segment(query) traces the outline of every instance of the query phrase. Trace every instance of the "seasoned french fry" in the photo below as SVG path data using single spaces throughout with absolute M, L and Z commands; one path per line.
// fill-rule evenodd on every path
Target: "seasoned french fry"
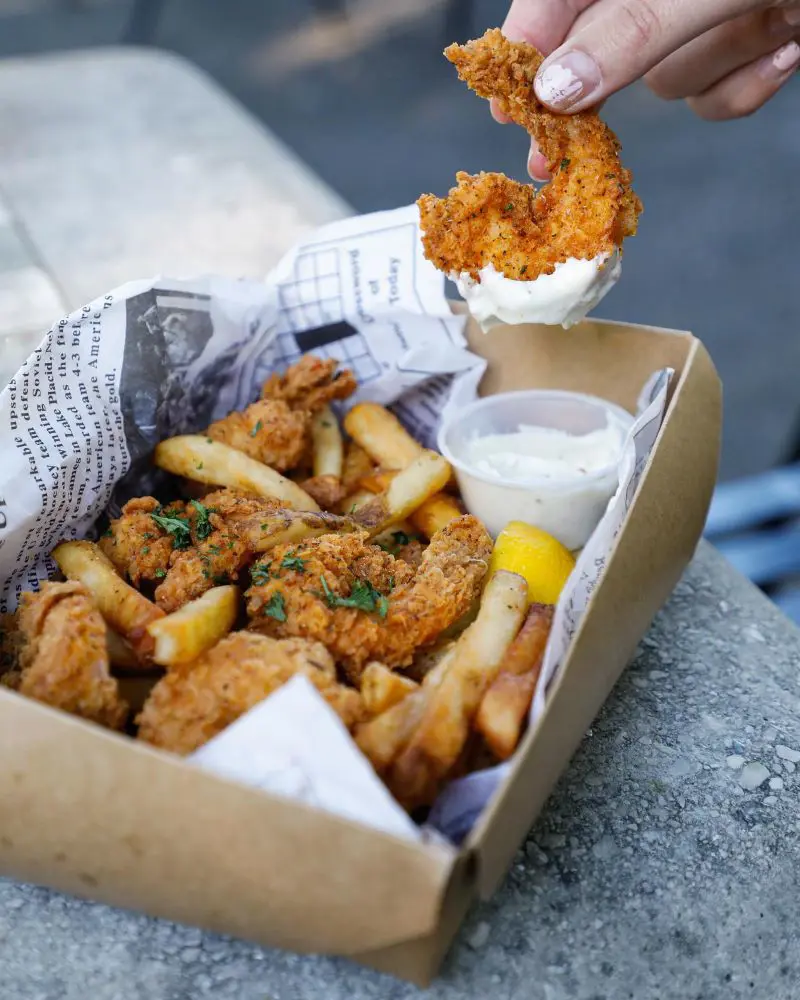
M 527 583 L 521 576 L 504 571 L 497 571 L 486 586 L 477 618 L 457 642 L 446 674 L 429 699 L 419 725 L 387 773 L 387 785 L 398 800 L 409 809 L 432 803 L 442 781 L 457 762 L 470 734 L 470 726 L 484 694 L 494 678 L 505 654 L 519 629 L 527 607 Z
M 448 524 L 462 516 L 462 511 L 455 499 L 448 494 L 440 492 L 431 497 L 421 505 L 410 517 L 411 522 L 417 531 L 429 539 Z
M 338 421 L 330 407 L 326 406 L 314 416 L 311 427 L 313 456 L 313 477 L 326 476 L 335 476 L 338 480 L 342 478 L 344 453 L 342 436 Z
M 138 659 L 147 663 L 152 662 L 153 640 L 147 630 L 147 626 L 164 615 L 163 611 L 128 584 L 120 577 L 113 565 L 95 544 L 87 541 L 62 542 L 52 553 L 66 579 L 79 581 L 87 588 L 105 621 L 129 643 Z
M 345 416 L 344 425 L 350 437 L 362 447 L 379 466 L 386 469 L 403 469 L 410 465 L 422 452 L 423 448 L 403 427 L 397 418 L 384 407 L 375 403 L 365 402 L 356 405 Z
M 463 514 L 455 498 L 446 493 L 436 493 L 422 504 L 410 517 L 411 522 L 416 530 L 429 539 L 438 531 Z M 387 489 L 398 473 L 389 471 L 373 471 L 360 479 L 360 485 L 374 493 L 378 493 Z
M 535 690 L 552 624 L 554 609 L 552 605 L 532 604 L 521 630 L 510 646 L 495 678 L 483 697 L 475 719 L 475 728 L 483 737 L 488 747 L 499 760 L 508 759 L 516 748 Z
M 353 518 L 320 511 L 314 512 L 283 509 L 260 517 L 256 531 L 248 532 L 248 544 L 251 551 L 262 553 L 283 544 L 288 544 L 310 538 L 333 533 L 344 534 L 360 530 L 361 525 Z
M 420 687 L 401 701 L 374 718 L 358 726 L 354 735 L 355 740 L 364 755 L 369 759 L 377 773 L 384 773 L 408 742 L 422 718 L 429 700 L 445 676 L 455 653 L 454 647 L 447 651 L 426 675 Z
M 426 500 L 441 489 L 449 478 L 451 469 L 449 464 L 441 455 L 424 450 L 407 468 L 395 476 L 384 493 L 377 495 L 354 511 L 353 517 L 373 536 L 399 521 L 407 518 Z
M 239 590 L 236 586 L 227 585 L 214 588 L 170 614 L 149 624 L 148 631 L 155 643 L 153 660 L 160 665 L 168 667 L 191 662 L 230 632 L 236 620 L 239 608 Z
M 107 627 L 106 634 L 106 640 L 109 662 L 115 669 L 128 672 L 141 670 L 142 666 L 128 642 L 112 629 Z
M 343 469 L 341 478 L 344 489 L 348 492 L 352 492 L 357 486 L 361 478 L 373 470 L 373 462 L 367 452 L 354 442 L 349 441 L 345 450 Z
M 376 716 L 400 702 L 419 687 L 416 682 L 390 669 L 380 662 L 371 662 L 365 667 L 360 680 L 360 690 L 365 709 L 370 716 Z
M 184 435 L 168 439 L 157 445 L 154 454 L 154 462 L 159 467 L 180 476 L 212 485 L 237 489 L 265 497 L 272 497 L 280 500 L 299 510 L 318 511 L 319 505 L 300 487 L 268 466 L 227 445 L 202 435 Z

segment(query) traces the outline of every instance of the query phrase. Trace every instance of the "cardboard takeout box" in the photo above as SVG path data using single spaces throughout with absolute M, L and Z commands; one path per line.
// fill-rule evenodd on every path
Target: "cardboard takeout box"
M 533 387 L 569 389 L 599 395 L 633 410 L 641 387 L 654 370 L 667 366 L 675 370 L 666 417 L 637 495 L 538 726 L 525 737 L 505 781 L 458 854 L 399 840 L 267 793 L 235 784 L 135 742 L 0 688 L 0 874 L 289 950 L 340 954 L 421 984 L 432 978 L 471 901 L 492 893 L 589 725 L 691 557 L 703 527 L 716 476 L 721 416 L 721 387 L 706 350 L 691 334 L 590 320 L 572 330 L 528 326 L 499 329 L 486 336 L 471 324 L 467 331 L 471 348 L 490 362 L 480 390 L 484 394 Z

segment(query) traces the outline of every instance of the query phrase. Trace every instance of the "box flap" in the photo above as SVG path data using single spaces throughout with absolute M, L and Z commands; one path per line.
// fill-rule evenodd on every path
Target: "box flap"
M 0 771 L 0 873 L 88 898 L 295 951 L 346 954 L 379 948 L 431 932 L 436 927 L 456 853 L 407 843 L 294 802 L 225 781 L 175 758 L 0 688 L 0 754 L 6 765 Z
M 716 479 L 721 427 L 721 385 L 706 350 L 692 335 L 622 324 L 591 322 L 565 334 L 550 328 L 511 328 L 487 339 L 483 352 L 492 364 L 480 389 L 488 393 L 528 386 L 556 386 L 605 396 L 632 410 L 645 379 L 656 369 L 668 365 L 677 371 L 666 418 L 634 502 L 571 648 L 545 713 L 536 730 L 528 733 L 514 761 L 512 772 L 474 830 L 466 846 L 477 854 L 479 892 L 485 897 L 493 893 L 553 787 L 656 614 L 671 593 L 700 539 Z

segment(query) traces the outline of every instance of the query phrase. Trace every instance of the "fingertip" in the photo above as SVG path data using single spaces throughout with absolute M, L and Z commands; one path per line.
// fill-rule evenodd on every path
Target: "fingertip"
M 540 182 L 544 182 L 550 180 L 550 175 L 546 159 L 541 153 L 536 145 L 532 142 L 527 162 L 527 170 L 532 179 Z
M 507 124 L 511 122 L 511 119 L 500 110 L 497 100 L 493 98 L 490 101 L 490 112 L 495 121 L 502 124 Z

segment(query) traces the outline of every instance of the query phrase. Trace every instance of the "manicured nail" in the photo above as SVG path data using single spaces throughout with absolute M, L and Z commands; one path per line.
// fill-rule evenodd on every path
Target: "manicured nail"
M 557 54 L 544 62 L 537 75 L 534 85 L 536 95 L 540 101 L 558 111 L 567 111 L 590 104 L 592 95 L 599 91 L 602 81 L 600 69 L 592 57 L 578 49 Z
M 761 76 L 768 80 L 780 80 L 788 73 L 800 66 L 800 45 L 796 42 L 792 41 L 779 49 L 769 57 L 762 61 L 760 68 Z
M 529 174 L 534 181 L 543 182 L 548 181 L 550 177 L 547 167 L 547 161 L 540 152 L 530 151 L 527 162 L 527 170 Z

